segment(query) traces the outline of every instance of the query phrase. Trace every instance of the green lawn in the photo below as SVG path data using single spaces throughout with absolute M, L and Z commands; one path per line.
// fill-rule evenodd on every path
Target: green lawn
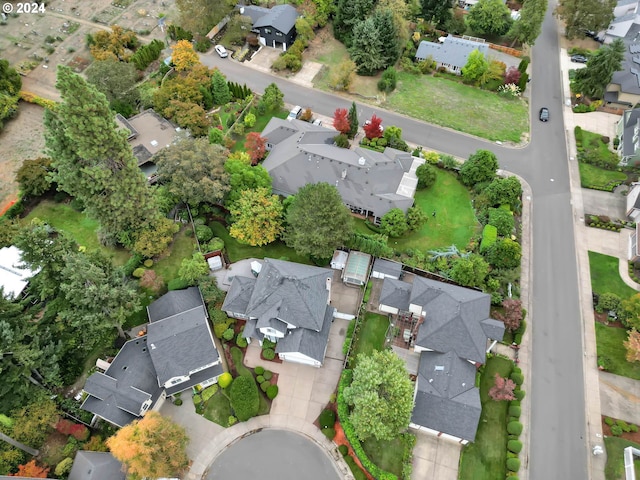
M 582 162 L 578 162 L 580 174 L 581 186 L 585 188 L 592 188 L 600 190 L 606 189 L 608 191 L 613 191 L 614 188 L 626 180 L 627 176 L 625 173 L 612 170 L 608 170 Z
M 238 139 L 236 139 L 236 143 L 232 149 L 233 152 L 245 150 L 246 133 L 253 132 L 262 132 L 270 120 L 274 117 L 278 118 L 283 119 L 287 118 L 289 112 L 286 110 L 281 110 L 275 113 L 271 112 L 264 115 L 258 116 L 257 114 L 256 122 L 252 128 L 247 128 L 245 131 L 245 135 Z
M 277 241 L 262 247 L 254 247 L 247 245 L 241 244 L 229 235 L 228 231 L 223 225 L 218 222 L 214 222 L 208 226 L 212 228 L 214 235 L 223 239 L 225 243 L 225 248 L 232 263 L 233 262 L 249 258 L 259 258 L 261 259 L 266 257 L 278 259 L 284 258 L 290 261 L 305 264 L 311 264 L 309 258 L 299 255 L 292 249 L 286 246 L 283 242 Z
M 628 298 L 638 292 L 624 283 L 619 274 L 619 259 L 611 256 L 589 251 L 589 259 L 591 279 L 591 284 L 593 292 L 598 294 L 607 293 L 613 293 L 617 295 L 622 299 Z
M 398 72 L 398 88 L 388 96 L 384 106 L 412 117 L 491 140 L 519 142 L 524 134 L 529 129 L 527 104 L 524 100 L 503 98 L 496 93 L 479 89 L 440 77 L 428 75 L 415 76 L 404 72 Z
M 458 181 L 454 174 L 440 169 L 436 169 L 437 177 L 435 184 L 430 188 L 417 191 L 415 195 L 415 205 L 420 207 L 428 216 L 428 220 L 421 230 L 410 233 L 398 238 L 390 238 L 388 242 L 389 246 L 398 251 L 404 251 L 408 249 L 418 249 L 424 252 L 430 250 L 449 246 L 454 244 L 460 249 L 466 248 L 472 235 L 479 230 L 479 224 L 475 216 L 468 190 Z M 355 224 L 355 231 L 366 234 L 375 233 L 365 225 L 364 220 L 356 219 Z M 431 216 L 435 210 L 436 216 Z
M 130 256 L 129 252 L 121 248 L 111 248 L 103 246 L 99 243 L 97 235 L 98 222 L 90 218 L 86 215 L 71 208 L 68 204 L 55 202 L 50 200 L 43 200 L 25 217 L 25 221 L 30 221 L 34 218 L 38 218 L 52 226 L 57 230 L 65 233 L 79 245 L 85 247 L 89 251 L 100 250 L 113 258 L 114 265 L 124 265 Z
M 187 237 L 186 230 L 191 227 L 185 227 L 176 236 L 170 248 L 170 254 L 154 263 L 153 270 L 167 283 L 178 276 L 178 272 L 183 259 L 191 257 L 195 249 L 195 242 L 193 237 Z
M 581 139 L 580 139 L 582 147 L 586 150 L 590 150 L 597 149 L 600 157 L 604 159 L 612 158 L 615 154 L 609 150 L 608 143 L 602 142 L 602 135 L 597 133 L 592 132 L 582 129 L 581 132 Z
M 362 442 L 362 447 L 369 458 L 379 467 L 386 471 L 394 474 L 401 478 L 402 470 L 402 460 L 404 449 L 404 444 L 401 438 L 397 438 L 389 441 L 377 441 L 374 437 Z
M 508 402 L 504 401 L 494 401 L 488 397 L 488 391 L 494 384 L 494 376 L 496 372 L 503 377 L 508 377 L 513 368 L 512 362 L 500 357 L 493 357 L 488 359 L 481 380 L 480 390 L 482 406 L 482 412 L 476 437 L 475 442 L 469 444 L 463 448 L 460 461 L 458 480 L 493 480 L 505 478 L 506 470 L 506 447 L 508 436 L 506 429 Z
M 141 291 L 140 295 L 141 303 L 142 308 L 137 312 L 129 316 L 126 320 L 123 326 L 123 330 L 127 330 L 137 326 L 148 322 L 148 317 L 146 307 L 149 305 L 155 300 L 156 296 L 150 293 L 151 292 Z
M 606 480 L 625 480 L 624 462 L 623 455 L 624 448 L 631 446 L 640 449 L 640 444 L 635 443 L 618 437 L 607 437 L 604 439 L 607 455 L 607 462 L 605 468 L 605 476 Z M 640 460 L 635 457 L 634 460 L 636 478 L 640 478 Z
M 608 365 L 608 372 L 633 379 L 640 380 L 640 364 L 635 362 L 631 363 L 626 360 L 626 350 L 622 343 L 628 339 L 627 329 L 604 325 L 596 321 L 595 325 L 596 335 L 597 351 L 598 359 L 607 358 Z
M 389 321 L 388 316 L 367 312 L 362 319 L 362 325 L 360 326 L 358 335 L 352 349 L 352 357 L 355 358 L 359 353 L 369 354 L 376 350 L 382 350 L 384 346 L 386 332 L 389 326 Z M 353 362 L 351 368 L 355 368 L 355 362 Z
M 229 418 L 232 414 L 232 411 L 229 399 L 223 389 L 220 389 L 206 402 L 203 414 L 205 418 L 222 426 L 227 428 Z

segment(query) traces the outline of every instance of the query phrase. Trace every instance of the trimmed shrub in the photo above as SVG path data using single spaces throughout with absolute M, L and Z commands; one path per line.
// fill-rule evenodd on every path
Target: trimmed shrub
M 340 134 L 333 138 L 336 146 L 342 148 L 349 148 L 350 144 L 348 138 L 345 134 Z
M 348 447 L 345 445 L 340 445 L 338 448 L 339 452 L 341 453 L 343 457 L 348 455 Z
M 233 381 L 230 390 L 230 395 L 231 405 L 239 421 L 245 421 L 257 415 L 259 408 L 259 394 L 254 380 L 245 376 L 238 376 Z
M 519 470 L 520 466 L 520 460 L 517 458 L 508 458 L 506 464 L 508 470 L 513 472 L 517 472 Z
M 183 400 L 180 398 L 178 398 L 173 401 L 173 404 L 177 406 L 181 406 L 183 404 Z
M 222 336 L 224 340 L 230 341 L 234 338 L 235 334 L 233 329 L 229 328 L 224 331 Z
M 137 268 L 133 271 L 132 276 L 135 278 L 141 278 L 144 274 L 146 270 L 142 267 L 138 267 L 140 268 Z
M 150 268 L 152 267 L 154 263 L 152 259 L 146 259 L 143 264 L 145 268 Z
M 622 435 L 623 431 L 623 430 L 619 425 L 615 424 L 616 425 L 611 426 L 611 431 L 612 435 L 617 436 L 618 436 Z
M 81 424 L 74 424 L 70 430 L 70 434 L 77 440 L 81 441 L 85 441 L 89 438 L 90 434 L 89 430 L 85 425 Z
M 496 243 L 497 237 L 497 229 L 494 225 L 488 224 L 483 228 L 480 250 L 481 253 L 487 251 Z
M 515 435 L 519 435 L 522 433 L 523 425 L 519 422 L 515 421 L 513 421 L 508 423 L 507 428 L 507 432 L 510 434 Z
M 260 375 L 259 374 L 256 378 L 256 380 L 258 384 L 262 384 L 265 380 L 264 376 Z
M 276 385 L 272 385 L 268 387 L 266 393 L 268 399 L 271 400 L 272 400 L 277 396 L 278 392 L 278 386 Z
M 507 447 L 509 451 L 517 454 L 518 452 L 519 454 L 522 449 L 522 444 L 523 443 L 518 440 L 509 440 L 507 444 Z
M 320 425 L 321 429 L 324 429 L 332 427 L 335 425 L 336 418 L 334 410 L 326 409 L 321 412 L 318 420 Z
M 526 394 L 525 390 L 517 389 L 514 391 L 514 395 L 515 395 L 517 400 L 521 402 L 524 398 Z
M 334 428 L 325 428 L 327 429 L 323 429 L 322 432 L 329 440 L 333 440 L 336 434 L 336 432 Z
M 521 414 L 521 406 L 511 405 L 508 410 L 508 415 L 512 417 L 519 418 Z
M 226 372 L 225 371 L 218 379 L 218 384 L 221 388 L 225 389 L 226 388 L 232 383 L 233 379 L 230 373 Z
M 275 353 L 274 349 L 269 348 L 262 350 L 262 354 L 265 360 L 273 360 L 275 357 Z
M 241 348 L 246 348 L 248 345 L 248 343 L 247 339 L 242 336 L 242 333 L 238 333 L 236 340 L 236 342 L 237 346 Z
M 269 381 L 262 381 L 264 382 L 260 383 L 260 388 L 265 394 L 267 390 L 271 385 Z
M 202 398 L 200 394 L 194 394 L 192 398 L 194 405 L 199 405 L 201 402 L 202 404 Z
M 202 400 L 205 402 L 209 400 L 212 396 L 216 394 L 219 388 L 218 385 L 215 385 L 215 384 L 208 387 L 204 390 L 201 393 Z
M 621 420 L 617 420 L 616 424 L 622 428 L 622 429 L 625 433 L 629 433 L 631 430 L 630 426 L 625 421 Z
M 613 418 L 609 417 L 605 417 L 604 422 L 609 426 L 613 426 L 615 424 L 615 420 Z
M 519 386 L 523 384 L 524 380 L 524 377 L 522 373 L 513 371 L 510 377 L 510 379 Z
M 272 372 L 268 370 L 265 370 L 263 374 L 264 379 L 267 380 L 271 380 L 272 376 L 273 376 Z
M 73 459 L 69 457 L 65 458 L 56 465 L 54 472 L 57 477 L 65 477 L 70 471 L 72 467 L 73 463 Z
M 196 237 L 200 243 L 205 243 L 209 241 L 213 238 L 213 232 L 210 227 L 209 227 L 205 225 L 198 225 L 195 229 L 196 233 Z
M 229 416 L 228 421 L 228 427 L 230 427 L 234 425 L 238 422 L 238 419 L 236 417 L 232 415 L 233 416 Z
M 634 424 L 630 424 L 629 427 L 630 427 L 630 431 L 634 433 L 638 432 L 638 426 Z
M 254 369 L 254 373 L 257 375 L 263 375 L 265 371 L 264 367 L 260 366 L 256 366 Z

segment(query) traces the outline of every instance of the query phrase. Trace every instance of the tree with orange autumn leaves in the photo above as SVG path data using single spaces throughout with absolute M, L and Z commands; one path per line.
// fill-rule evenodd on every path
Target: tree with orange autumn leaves
M 193 47 L 192 43 L 186 40 L 180 40 L 173 46 L 171 60 L 177 72 L 179 72 L 191 70 L 193 66 L 200 64 L 199 58 Z
M 20 477 L 33 478 L 46 478 L 50 468 L 39 467 L 36 463 L 34 459 L 23 465 L 18 465 L 18 471 L 14 474 L 9 474 L 8 476 Z
M 142 418 L 121 429 L 113 436 L 107 439 L 106 443 L 113 456 L 127 467 L 127 474 L 136 478 L 145 478 L 176 477 L 188 466 L 189 460 L 186 453 L 186 447 L 188 440 L 185 429 L 175 423 L 170 419 L 154 411 L 150 411 Z

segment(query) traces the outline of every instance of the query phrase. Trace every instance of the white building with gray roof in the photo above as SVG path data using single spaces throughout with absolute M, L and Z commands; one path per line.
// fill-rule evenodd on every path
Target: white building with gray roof
M 267 148 L 271 152 L 262 164 L 272 177 L 274 193 L 286 196 L 293 195 L 306 184 L 324 182 L 336 186 L 346 206 L 353 212 L 372 218 L 376 222 L 391 209 L 398 208 L 405 212 L 413 205 L 417 181 L 415 170 L 424 160 L 412 157 L 409 153 L 387 147 L 383 153 L 363 148 L 345 149 L 334 145 L 335 130 L 298 120 L 287 121 L 273 117 L 260 135 L 267 139 Z
M 443 39 L 442 43 L 437 42 L 421 41 L 417 50 L 415 57 L 416 61 L 421 61 L 431 58 L 436 62 L 437 68 L 443 67 L 452 73 L 461 74 L 461 70 L 467 63 L 469 54 L 474 51 L 477 50 L 486 56 L 489 52 L 489 45 L 481 39 L 462 38 L 449 35 Z

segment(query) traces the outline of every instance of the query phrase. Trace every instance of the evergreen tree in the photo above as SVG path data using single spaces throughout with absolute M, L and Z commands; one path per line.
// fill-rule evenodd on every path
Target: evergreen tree
M 144 175 L 137 166 L 137 162 L 127 141 L 127 133 L 117 127 L 105 96 L 66 66 L 59 66 L 57 86 L 61 93 L 62 101 L 54 111 L 45 110 L 45 136 L 48 155 L 53 159 L 53 165 L 56 170 L 52 176 L 59 189 L 65 191 L 82 202 L 88 214 L 99 221 L 103 235 L 124 242 L 125 237 L 145 228 L 158 217 L 158 210 Z
M 382 56 L 385 47 L 380 39 L 378 30 L 373 18 L 370 17 L 365 20 L 360 22 L 354 27 L 352 45 L 349 51 L 352 59 L 355 63 L 357 67 L 357 72 L 362 75 L 372 75 L 386 66 L 386 57 Z
M 434 22 L 438 28 L 445 28 L 451 20 L 452 14 L 453 2 L 450 0 L 420 0 L 421 8 L 421 14 L 425 20 Z
M 542 22 L 543 22 L 547 6 L 546 0 L 525 0 L 521 9 L 519 19 L 515 21 L 508 33 L 508 37 L 513 38 L 513 42 L 519 42 L 530 46 L 534 45 L 536 39 L 541 32 Z
M 593 99 L 598 99 L 603 97 L 606 86 L 611 82 L 613 74 L 622 68 L 622 62 L 624 58 L 625 48 L 624 42 L 620 39 L 616 39 L 611 44 L 605 45 L 592 54 L 586 67 L 576 71 L 575 76 L 575 85 L 577 90 L 583 94 Z
M 339 0 L 333 24 L 335 37 L 349 48 L 352 46 L 352 40 L 358 37 L 355 31 L 355 26 L 367 18 L 370 14 L 375 4 L 375 0 Z
M 213 103 L 216 105 L 225 105 L 231 101 L 232 95 L 225 77 L 219 70 L 215 70 L 212 76 L 211 81 L 211 91 L 213 99 Z
M 357 133 L 359 126 L 358 116 L 356 103 L 352 101 L 352 105 L 350 109 L 348 114 L 348 118 L 350 129 L 348 133 L 349 138 L 354 138 Z
M 379 40 L 382 44 L 380 55 L 384 62 L 382 69 L 394 65 L 400 54 L 400 50 L 398 42 L 398 32 L 394 20 L 393 12 L 389 9 L 376 9 L 373 15 L 373 21 L 378 33 Z

